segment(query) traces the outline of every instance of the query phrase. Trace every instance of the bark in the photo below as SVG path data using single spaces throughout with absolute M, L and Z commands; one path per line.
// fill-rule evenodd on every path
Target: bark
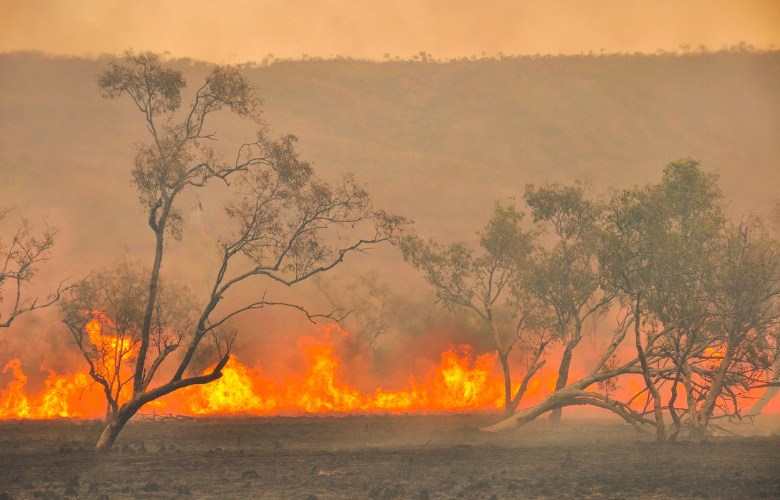
M 107 424 L 96 445 L 96 452 L 109 451 L 126 423 L 146 404 L 161 397 L 188 386 L 208 383 L 218 379 L 222 376 L 222 370 L 229 359 L 229 354 L 224 354 L 211 373 L 180 380 L 173 380 L 165 384 L 138 395 L 120 407 L 117 413 Z
M 483 428 L 484 431 L 491 432 L 496 432 L 511 429 L 528 423 L 547 412 L 559 408 L 568 400 L 574 397 L 579 390 L 572 387 L 568 387 L 554 393 L 539 403 L 527 409 L 517 412 L 494 425 Z
M 771 386 L 767 390 L 761 397 L 745 414 L 747 416 L 759 416 L 768 404 L 780 391 L 780 386 Z
M 532 421 L 546 412 L 566 406 L 581 405 L 588 405 L 603 408 L 613 412 L 632 425 L 637 431 L 642 431 L 639 424 L 655 424 L 655 422 L 635 413 L 626 405 L 600 394 L 587 392 L 574 385 L 560 390 L 536 405 L 530 408 L 516 413 L 496 424 L 482 429 L 488 432 L 497 432 L 521 426 Z
M 669 438 L 670 441 L 676 441 L 682 427 L 682 422 L 675 405 L 678 393 L 677 392 L 677 387 L 680 382 L 680 376 L 678 372 L 671 388 L 671 394 L 668 407 L 669 407 L 669 411 L 673 421 L 673 430 Z
M 532 421 L 546 412 L 560 408 L 572 402 L 576 398 L 586 394 L 590 397 L 601 397 L 596 394 L 584 393 L 585 389 L 595 383 L 625 373 L 637 373 L 630 368 L 634 362 L 630 362 L 609 372 L 593 373 L 589 376 L 579 380 L 570 385 L 555 392 L 540 402 L 533 406 L 509 416 L 494 425 L 481 429 L 488 432 L 496 432 L 518 427 Z
M 650 375 L 650 370 L 641 341 L 641 310 L 640 295 L 637 294 L 634 312 L 634 320 L 635 342 L 645 384 L 653 399 L 654 416 L 656 423 L 656 440 L 660 442 L 666 439 L 665 425 L 662 410 L 662 403 L 660 394 Z
M 156 239 L 155 256 L 154 263 L 151 272 L 149 287 L 149 295 L 143 321 L 141 333 L 141 342 L 139 348 L 133 382 L 133 395 L 140 395 L 145 389 L 145 369 L 146 357 L 149 345 L 150 339 L 151 324 L 155 307 L 159 283 L 160 270 L 163 257 L 163 250 L 165 226 L 164 221 L 160 224 L 153 227 Z
M 705 429 L 702 429 L 700 415 L 700 411 L 697 405 L 697 401 L 693 389 L 692 371 L 686 360 L 682 365 L 683 381 L 686 392 L 686 396 L 688 408 L 687 410 L 691 427 L 691 438 L 694 440 L 701 440 L 705 433 Z
M 573 342 L 569 342 L 566 346 L 560 363 L 558 377 L 556 382 L 555 391 L 557 392 L 566 387 L 572 358 L 573 350 L 576 344 Z M 550 420 L 553 424 L 557 424 L 560 422 L 562 414 L 562 408 L 560 407 L 554 409 L 550 416 Z
M 540 362 L 540 358 L 543 353 L 547 343 L 546 341 L 540 344 L 537 349 L 531 362 L 528 370 L 524 376 L 519 387 L 512 400 L 512 410 L 515 411 L 527 390 L 530 381 L 538 371 L 546 363 L 545 359 Z
M 505 415 L 511 415 L 514 411 L 517 405 L 513 405 L 510 368 L 508 358 L 508 353 L 505 353 L 499 349 L 498 356 L 502 366 L 504 381 L 505 405 Z
M 96 451 L 101 452 L 106 452 L 110 450 L 124 426 L 140 408 L 141 404 L 136 404 L 132 401 L 121 407 L 117 413 L 113 417 L 109 419 L 96 445 Z
M 717 373 L 708 392 L 701 410 L 698 414 L 698 422 L 694 429 L 693 435 L 694 439 L 702 439 L 706 433 L 709 425 L 709 421 L 714 411 L 717 400 L 723 389 L 725 379 L 734 357 L 734 349 L 730 342 L 726 347 L 726 352 L 721 362 Z

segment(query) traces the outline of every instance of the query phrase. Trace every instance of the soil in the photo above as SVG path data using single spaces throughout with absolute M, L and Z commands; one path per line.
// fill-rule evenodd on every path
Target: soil
M 99 422 L 71 421 L 25 421 L 0 423 L 0 499 L 65 498 L 291 498 L 298 499 L 359 498 L 380 499 L 499 498 L 780 498 L 780 426 L 748 428 L 762 435 L 711 438 L 701 442 L 654 444 L 652 434 L 642 435 L 614 421 L 566 419 L 555 428 L 544 419 L 516 431 L 499 435 L 480 432 L 480 426 L 497 421 L 495 415 L 453 415 L 445 416 L 372 416 L 135 420 L 126 427 L 110 454 L 98 454 L 91 450 L 101 430 Z

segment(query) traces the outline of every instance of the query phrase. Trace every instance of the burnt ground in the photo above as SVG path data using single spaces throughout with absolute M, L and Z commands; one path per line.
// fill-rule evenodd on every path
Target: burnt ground
M 321 498 L 561 498 L 776 498 L 780 497 L 780 427 L 752 427 L 760 436 L 711 438 L 700 443 L 654 444 L 651 435 L 638 435 L 629 427 L 612 421 L 568 419 L 556 429 L 543 420 L 512 433 L 496 435 L 479 432 L 478 427 L 497 419 L 488 415 L 429 416 L 282 417 L 148 421 L 130 422 L 110 454 L 97 455 L 91 449 L 101 429 L 98 422 L 0 422 L 0 498 L 188 498 Z

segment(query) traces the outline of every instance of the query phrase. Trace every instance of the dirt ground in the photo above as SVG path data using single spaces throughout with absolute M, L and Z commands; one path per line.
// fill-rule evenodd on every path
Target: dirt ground
M 359 498 L 379 499 L 492 498 L 780 498 L 780 426 L 777 421 L 740 428 L 740 432 L 757 435 L 712 438 L 700 443 L 654 444 L 651 435 L 641 435 L 616 421 L 569 419 L 554 429 L 545 419 L 506 435 L 480 433 L 478 427 L 496 420 L 496 416 L 484 415 L 428 416 L 281 417 L 147 421 L 130 422 L 110 454 L 99 455 L 91 450 L 101 428 L 96 421 L 0 422 L 0 499 L 58 498 L 67 497 L 118 499 L 129 498 L 291 498 L 296 499 Z

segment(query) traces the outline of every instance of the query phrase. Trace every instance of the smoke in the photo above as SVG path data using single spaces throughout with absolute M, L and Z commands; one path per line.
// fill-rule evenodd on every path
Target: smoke
M 780 11 L 773 0 L 745 0 L 738 2 L 719 0 L 681 2 L 661 0 L 650 3 L 641 0 L 572 2 L 561 0 L 540 2 L 497 0 L 478 3 L 461 0 L 402 0 L 358 9 L 348 0 L 246 3 L 236 0 L 215 4 L 201 0 L 194 1 L 172 0 L 163 3 L 146 0 L 122 5 L 91 0 L 74 5 L 64 1 L 6 2 L 0 38 L 0 50 L 41 50 L 63 55 L 80 55 L 121 52 L 129 45 L 139 50 L 168 51 L 177 56 L 188 56 L 216 62 L 257 61 L 269 53 L 284 57 L 298 57 L 304 54 L 321 57 L 341 56 L 381 58 L 386 54 L 408 57 L 423 51 L 445 58 L 490 54 L 574 54 L 601 51 L 630 53 L 678 50 L 679 46 L 720 48 L 744 41 L 764 49 L 776 44 Z M 219 35 L 204 38 L 205 32 Z
M 245 69 L 261 88 L 272 133 L 294 132 L 300 136 L 302 154 L 328 179 L 352 170 L 367 185 L 377 205 L 412 218 L 421 234 L 445 241 L 470 240 L 487 219 L 495 201 L 518 196 L 524 183 L 589 179 L 597 193 L 610 184 L 623 187 L 655 180 L 662 164 L 681 155 L 701 159 L 706 169 L 719 171 L 723 188 L 736 210 L 766 212 L 775 201 L 780 180 L 778 144 L 780 59 L 777 54 L 723 54 L 676 57 L 628 57 L 537 59 L 465 62 L 446 65 L 413 63 L 301 62 Z M 59 228 L 52 259 L 41 266 L 32 294 L 43 297 L 65 277 L 74 280 L 125 255 L 149 263 L 153 240 L 129 179 L 136 143 L 146 141 L 142 119 L 129 103 L 103 101 L 93 80 L 109 59 L 85 60 L 17 54 L 0 56 L 0 201 L 35 223 Z M 328 277 L 328 287 L 346 293 L 363 276 L 373 275 L 388 286 L 386 329 L 369 348 L 357 348 L 360 326 L 349 316 L 343 324 L 348 336 L 331 335 L 348 383 L 363 390 L 404 385 L 410 375 L 421 380 L 448 348 L 469 343 L 476 354 L 491 351 L 491 341 L 468 313 L 442 311 L 425 282 L 390 248 L 376 248 L 369 254 L 349 257 L 340 271 Z M 232 326 L 240 332 L 234 349 L 242 362 L 283 378 L 305 366 L 298 339 L 322 335 L 321 330 L 296 311 L 264 309 L 239 317 Z M 183 242 L 169 244 L 163 271 L 169 281 L 186 283 L 201 298 L 213 278 L 217 237 L 227 231 L 221 209 L 228 190 L 217 186 L 211 194 L 184 200 L 185 232 Z M 33 386 L 46 378 L 39 366 L 65 373 L 84 366 L 54 308 L 22 318 L 0 336 L 0 364 L 19 356 Z M 314 313 L 334 308 L 314 284 L 290 289 L 256 284 L 225 300 L 226 309 L 263 293 L 305 304 Z M 592 364 L 612 318 L 605 318 L 600 330 L 578 348 L 572 370 L 583 374 Z M 228 154 L 232 146 L 253 135 L 251 125 L 225 121 L 214 122 L 221 150 Z M 186 60 L 170 62 L 185 73 L 192 89 L 207 70 L 206 65 Z M 514 355 L 513 369 L 522 374 L 524 358 Z M 198 368 L 214 361 L 206 352 Z

